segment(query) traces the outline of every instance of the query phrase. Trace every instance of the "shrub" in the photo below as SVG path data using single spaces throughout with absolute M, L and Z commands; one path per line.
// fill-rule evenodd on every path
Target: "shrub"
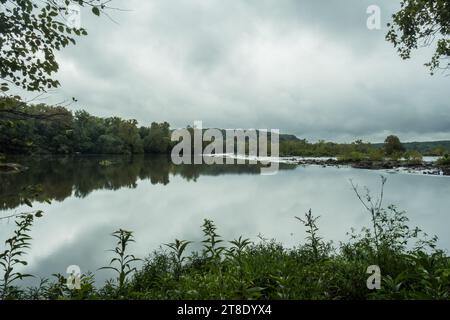
M 367 159 L 367 156 L 363 153 L 356 151 L 350 151 L 352 152 L 345 153 L 338 156 L 338 161 L 351 162 L 359 162 L 364 160 Z
M 437 163 L 438 165 L 442 165 L 446 166 L 450 165 L 450 156 L 447 154 L 445 154 L 445 155 L 437 160 Z
M 405 152 L 404 157 L 407 163 L 410 164 L 422 164 L 423 160 L 423 157 L 421 153 L 415 150 L 412 150 Z

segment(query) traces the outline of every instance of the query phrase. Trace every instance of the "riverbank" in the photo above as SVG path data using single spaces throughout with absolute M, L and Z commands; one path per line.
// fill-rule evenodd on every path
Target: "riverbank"
M 207 156 L 237 159 L 245 159 L 246 161 L 271 162 L 277 162 L 287 164 L 305 166 L 310 165 L 328 167 L 333 167 L 348 166 L 357 169 L 378 170 L 382 170 L 388 173 L 413 174 L 420 174 L 438 176 L 450 176 L 450 165 L 440 165 L 435 160 L 431 161 L 417 161 L 395 160 L 384 160 L 376 161 L 368 160 L 356 161 L 339 159 L 335 157 L 281 157 L 277 158 L 267 157 L 258 157 L 240 156 L 229 154 L 221 154 L 219 155 L 209 155 Z M 18 173 L 28 169 L 27 167 L 17 163 L 0 163 L 0 173 Z M 100 165 L 107 165 L 101 161 Z
M 111 264 L 99 269 L 110 269 L 118 275 L 99 288 L 95 286 L 95 274 L 89 273 L 70 279 L 57 273 L 54 280 L 42 279 L 39 287 L 21 288 L 17 281 L 0 280 L 0 298 L 5 299 L 57 300 L 62 299 L 86 300 L 106 299 L 110 300 L 147 299 L 239 299 L 264 300 L 268 299 L 355 300 L 378 299 L 430 299 L 443 300 L 450 299 L 450 259 L 446 253 L 436 248 L 436 239 L 427 237 L 423 232 L 408 227 L 406 216 L 391 206 L 374 218 L 374 229 L 369 228 L 350 235 L 350 240 L 335 247 L 321 238 L 318 218 L 309 211 L 302 217 L 296 217 L 300 228 L 306 229 L 307 236 L 305 242 L 294 248 L 287 248 L 274 240 L 262 239 L 256 243 L 242 237 L 231 241 L 224 241 L 214 223 L 206 219 L 201 227 L 203 232 L 202 250 L 189 252 L 193 242 L 180 239 L 164 245 L 145 259 L 141 267 L 134 268 L 139 260 L 132 253 L 133 232 L 121 229 L 113 233 L 117 246 L 113 251 Z M 33 215 L 25 215 L 17 220 L 19 229 L 16 237 L 26 237 L 34 219 Z M 25 249 L 31 243 L 28 238 L 10 253 Z M 0 254 L 0 262 L 8 261 L 9 252 Z M 14 278 L 17 274 L 12 265 L 10 276 Z
M 422 161 L 394 160 L 362 160 L 358 161 L 350 160 L 344 160 L 337 157 L 307 157 L 291 156 L 277 157 L 279 158 L 269 157 L 242 156 L 231 154 L 210 155 L 210 156 L 245 160 L 250 161 L 276 162 L 304 166 L 310 165 L 328 167 L 333 167 L 348 166 L 357 169 L 378 170 L 382 170 L 389 173 L 396 173 L 419 174 L 441 176 L 450 176 L 450 165 L 444 165 L 438 164 L 437 157 L 430 157 L 426 158 Z
M 341 166 L 343 165 L 358 169 L 379 170 L 384 170 L 390 173 L 401 173 L 420 174 L 444 176 L 450 176 L 450 166 L 446 165 L 440 165 L 435 162 L 415 161 L 414 162 L 403 160 L 388 160 L 374 161 L 368 160 L 356 161 L 346 160 L 330 159 L 316 160 L 318 159 L 310 160 L 305 160 L 303 159 L 296 162 L 300 165 L 314 165 L 337 166 Z

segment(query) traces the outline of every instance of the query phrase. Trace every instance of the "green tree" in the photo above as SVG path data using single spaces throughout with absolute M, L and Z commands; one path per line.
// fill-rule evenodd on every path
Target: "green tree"
M 171 142 L 170 137 L 170 133 L 169 124 L 166 122 L 160 124 L 153 122 L 149 130 L 141 129 L 141 133 L 146 134 L 144 137 L 143 142 L 144 151 L 147 153 L 165 153 L 169 152 Z
M 143 153 L 143 148 L 142 143 L 137 126 L 137 121 L 133 119 L 131 120 L 124 120 L 118 117 L 114 117 L 106 119 L 107 127 L 108 132 L 118 138 L 122 143 L 124 149 L 124 153 Z
M 97 143 L 98 138 L 106 133 L 106 128 L 104 120 L 100 118 L 92 116 L 87 111 L 82 110 L 75 112 L 74 121 L 74 137 L 75 151 L 83 153 L 100 153 L 99 146 Z
M 442 146 L 438 146 L 429 151 L 430 155 L 437 156 L 441 156 L 445 154 L 447 150 L 446 149 L 446 148 Z
M 415 150 L 410 150 L 406 152 L 405 151 L 404 157 L 409 163 L 414 164 L 418 164 L 422 163 L 423 159 L 423 157 L 421 153 Z
M 405 152 L 405 149 L 400 140 L 397 136 L 393 135 L 390 135 L 385 139 L 384 144 L 384 150 L 386 155 L 389 156 L 393 156 L 393 155 Z
M 388 24 L 389 30 L 385 38 L 393 44 L 402 59 L 410 59 L 412 51 L 420 47 L 429 46 L 435 43 L 435 51 L 430 61 L 425 64 L 430 70 L 432 75 L 436 69 L 446 69 L 450 68 L 450 62 L 447 61 L 450 54 L 450 0 L 402 0 L 400 10 L 392 16 L 392 23 Z
M 9 153 L 26 153 L 47 150 L 48 152 L 65 153 L 70 152 L 72 142 L 69 143 L 73 121 L 71 112 L 62 107 L 50 107 L 43 104 L 35 105 L 31 106 L 20 102 L 16 99 L 12 98 L 0 98 L 0 132 L 0 152 Z M 1 112 L 4 110 L 15 110 L 12 112 Z M 57 151 L 58 147 L 62 149 Z
M 56 60 L 55 53 L 70 44 L 75 44 L 75 37 L 88 34 L 85 29 L 69 25 L 65 17 L 72 13 L 74 6 L 89 7 L 95 15 L 99 15 L 101 10 L 106 9 L 107 0 L 67 0 L 63 1 L 49 0 L 36 1 L 30 0 L 0 0 L 0 65 L 1 91 L 8 91 L 11 85 L 30 91 L 43 91 L 60 86 L 58 80 L 54 79 L 54 75 L 58 70 L 59 65 Z
M 99 149 L 100 153 L 107 154 L 118 154 L 123 153 L 123 151 L 124 147 L 122 142 L 118 137 L 108 134 L 104 134 L 106 135 L 101 135 L 98 140 Z
M 15 109 L 15 113 L 7 113 L 5 117 L 0 117 L 0 153 L 10 154 L 37 153 L 46 153 L 65 154 L 77 152 L 88 154 L 138 154 L 144 152 L 144 138 L 147 143 L 146 151 L 153 153 L 169 153 L 171 144 L 169 124 L 167 122 L 159 124 L 155 123 L 149 128 L 142 127 L 138 129 L 136 120 L 126 120 L 119 117 L 103 118 L 93 116 L 85 111 L 76 111 L 75 114 L 63 107 L 53 107 L 42 104 L 32 106 L 20 101 L 20 107 Z M 17 100 L 8 97 L 4 98 L 0 97 L 0 111 L 4 108 L 11 108 L 11 104 L 16 104 Z M 51 118 L 58 121 L 50 121 Z

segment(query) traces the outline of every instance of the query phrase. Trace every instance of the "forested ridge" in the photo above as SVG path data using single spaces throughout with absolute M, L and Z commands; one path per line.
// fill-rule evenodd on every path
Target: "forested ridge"
M 159 154 L 169 154 L 176 141 L 171 141 L 171 128 L 168 122 L 153 122 L 148 126 L 141 126 L 135 119 L 124 119 L 115 116 L 105 118 L 94 116 L 83 110 L 73 111 L 61 106 L 49 106 L 45 104 L 28 104 L 14 98 L 0 98 L 0 153 L 9 154 L 126 154 L 140 154 L 144 153 Z M 322 140 L 313 143 L 290 134 L 279 134 L 279 150 L 281 156 L 337 157 L 345 161 L 359 161 L 366 160 L 379 161 L 386 157 L 393 159 L 401 158 L 421 160 L 422 155 L 444 156 L 449 153 L 450 145 L 449 141 L 429 142 L 401 143 L 398 137 L 394 136 L 387 137 L 384 143 L 374 144 L 360 140 L 349 143 L 326 142 Z M 203 144 L 204 148 L 210 142 L 204 140 Z M 221 130 L 225 138 L 225 130 Z M 191 126 L 186 127 L 192 131 Z
M 149 126 L 138 126 L 137 120 L 127 120 L 116 117 L 103 118 L 94 116 L 85 111 L 78 111 L 72 112 L 66 108 L 60 106 L 54 107 L 43 104 L 27 104 L 11 98 L 1 98 L 0 103 L 0 152 L 8 154 L 18 154 L 39 153 L 62 154 L 80 153 L 87 154 L 128 154 L 151 153 L 168 153 L 171 148 L 169 122 L 158 123 L 154 122 Z

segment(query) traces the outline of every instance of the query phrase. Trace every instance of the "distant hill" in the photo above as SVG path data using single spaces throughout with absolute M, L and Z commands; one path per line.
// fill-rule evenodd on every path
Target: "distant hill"
M 300 139 L 296 136 L 292 134 L 279 133 L 279 142 L 292 141 L 300 141 Z M 221 130 L 223 137 L 226 137 L 226 129 L 218 129 Z M 269 138 L 270 141 L 271 134 L 269 130 L 267 133 L 267 137 Z M 259 130 L 257 130 L 258 134 L 259 136 Z M 205 130 L 207 130 L 207 128 L 202 129 Z
M 279 136 L 279 140 L 280 142 L 289 141 L 297 141 L 301 139 L 298 139 L 295 135 L 289 134 L 280 134 Z
M 402 143 L 408 151 L 409 150 L 415 150 L 423 154 L 429 153 L 433 150 L 437 148 L 443 148 L 450 151 L 450 141 L 448 140 L 442 140 L 444 141 L 439 141 L 417 142 L 402 142 Z M 374 143 L 373 145 L 377 147 L 382 147 L 384 143 Z
M 438 148 L 442 148 L 450 152 L 450 140 L 443 140 L 439 141 L 415 142 L 401 142 L 407 150 L 415 150 L 423 154 L 433 153 L 432 151 Z M 280 142 L 291 141 L 297 141 L 301 140 L 296 136 L 291 134 L 280 134 L 279 138 Z M 373 143 L 372 146 L 380 148 L 383 146 L 383 143 Z

